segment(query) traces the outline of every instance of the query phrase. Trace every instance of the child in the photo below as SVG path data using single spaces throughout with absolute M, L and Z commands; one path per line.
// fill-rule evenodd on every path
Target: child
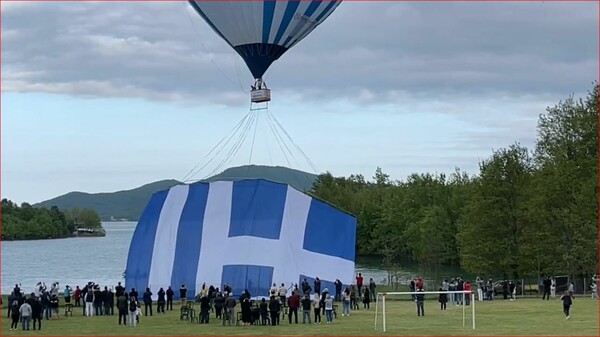
M 563 297 L 562 295 L 560 299 L 563 303 L 563 310 L 567 320 L 570 318 L 570 306 L 571 306 L 573 302 L 573 298 L 569 291 L 565 291 Z
M 418 294 L 416 295 L 417 311 L 418 316 L 424 316 L 424 294 L 422 294 L 424 291 L 422 287 L 419 287 L 417 291 Z
M 439 298 L 440 306 L 441 310 L 446 310 L 447 296 L 448 295 L 444 293 L 440 293 L 442 294 L 439 294 Z M 439 288 L 439 291 L 443 291 L 443 288 Z

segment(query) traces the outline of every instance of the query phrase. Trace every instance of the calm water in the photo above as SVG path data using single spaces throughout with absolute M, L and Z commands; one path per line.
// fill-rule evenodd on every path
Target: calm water
M 92 280 L 101 285 L 112 286 L 123 280 L 122 275 L 125 269 L 130 242 L 136 223 L 132 222 L 109 222 L 103 224 L 107 236 L 99 238 L 74 238 L 47 240 L 25 241 L 2 241 L 2 250 L 1 289 L 3 294 L 9 294 L 15 283 L 21 283 L 26 292 L 31 292 L 37 282 L 44 281 L 48 286 L 57 280 L 61 285 L 61 290 L 67 285 L 83 285 Z M 357 272 L 361 272 L 367 280 L 372 276 L 377 283 L 386 283 L 386 273 L 378 269 L 357 265 Z

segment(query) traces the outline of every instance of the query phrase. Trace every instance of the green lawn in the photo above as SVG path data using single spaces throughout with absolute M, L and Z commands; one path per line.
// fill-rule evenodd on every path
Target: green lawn
M 523 299 L 511 301 L 476 302 L 476 330 L 472 330 L 471 322 L 470 307 L 467 307 L 466 326 L 463 328 L 462 307 L 448 306 L 448 310 L 440 311 L 437 302 L 432 300 L 425 303 L 425 317 L 417 317 L 415 304 L 408 301 L 387 301 L 387 332 L 383 333 L 379 322 L 379 329 L 374 331 L 374 305 L 368 310 L 353 311 L 349 317 L 338 317 L 333 324 L 307 325 L 297 324 L 289 325 L 286 319 L 280 326 L 252 326 L 248 327 L 234 326 L 224 326 L 212 317 L 209 325 L 180 321 L 178 307 L 164 315 L 149 317 L 142 317 L 138 328 L 117 325 L 118 316 L 82 317 L 80 308 L 76 308 L 75 316 L 66 318 L 62 317 L 58 320 L 42 321 L 43 327 L 42 331 L 9 331 L 10 320 L 6 318 L 7 310 L 3 309 L 1 336 L 18 335 L 193 335 L 391 335 L 536 335 L 580 335 L 598 336 L 598 315 L 599 302 L 586 297 L 577 297 L 572 308 L 571 319 L 565 321 L 560 300 L 543 301 L 539 299 Z

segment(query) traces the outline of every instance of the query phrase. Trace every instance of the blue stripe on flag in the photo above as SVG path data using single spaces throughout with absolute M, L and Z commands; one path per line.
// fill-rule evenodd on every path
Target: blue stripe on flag
M 270 239 L 278 239 L 280 235 L 282 222 L 287 192 L 287 185 L 260 180 L 245 180 L 233 182 L 231 214 L 231 221 L 229 229 L 229 237 L 241 236 L 245 235 Z
M 282 21 L 278 29 L 275 39 L 273 43 L 277 45 L 281 39 L 284 33 L 289 26 L 291 21 L 296 13 L 296 11 L 301 1 L 289 1 L 286 8 Z
M 152 196 L 145 209 L 137 225 L 132 238 L 129 251 L 125 277 L 125 284 L 128 289 L 135 288 L 139 290 L 145 289 L 148 285 L 155 240 L 160 214 L 168 194 L 169 190 L 165 190 L 156 193 Z
M 203 224 L 208 195 L 209 185 L 202 183 L 196 183 L 189 186 L 188 198 L 183 209 L 179 223 L 174 261 L 172 273 L 171 285 L 177 288 L 184 284 L 188 290 L 188 294 L 193 297 L 197 292 L 195 288 L 199 256 L 201 247 Z
M 196 1 L 190 0 L 188 1 L 193 8 L 194 8 L 199 15 L 205 20 L 214 31 L 232 47 L 234 47 L 229 41 L 213 23 L 209 19 L 205 14 L 197 3 Z
M 270 286 L 272 283 L 274 267 L 268 266 L 243 265 L 224 265 L 222 273 L 222 284 L 228 283 L 231 286 L 233 294 L 239 296 L 241 292 L 247 289 L 250 293 L 251 296 L 266 296 L 269 292 Z
M 356 242 L 356 218 L 340 211 L 320 201 L 313 198 L 309 210 L 305 232 L 303 248 L 312 252 L 325 254 L 345 259 L 351 261 L 355 261 L 355 244 L 349 245 L 349 242 Z
M 262 43 L 269 43 L 269 37 L 271 29 L 273 22 L 275 9 L 277 0 L 264 0 L 263 15 L 263 28 Z

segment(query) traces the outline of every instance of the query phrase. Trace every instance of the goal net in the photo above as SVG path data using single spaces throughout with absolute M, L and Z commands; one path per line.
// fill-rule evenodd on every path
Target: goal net
M 434 312 L 434 316 L 441 311 L 440 302 L 439 303 L 440 294 L 444 294 L 447 300 L 446 307 L 449 311 L 455 311 L 458 309 L 462 311 L 462 322 L 464 327 L 469 319 L 472 324 L 472 329 L 475 329 L 475 301 L 474 293 L 467 291 L 427 291 L 425 292 L 389 292 L 377 293 L 374 328 L 377 330 L 378 326 L 382 327 L 383 333 L 387 331 L 386 319 L 393 319 L 396 324 L 399 317 L 401 322 L 404 317 L 413 317 L 418 310 L 416 300 L 416 295 L 424 295 L 424 314 Z M 470 313 L 468 313 L 467 307 L 469 308 Z M 468 307 L 467 300 L 470 302 Z M 410 316 L 407 315 L 410 311 Z

